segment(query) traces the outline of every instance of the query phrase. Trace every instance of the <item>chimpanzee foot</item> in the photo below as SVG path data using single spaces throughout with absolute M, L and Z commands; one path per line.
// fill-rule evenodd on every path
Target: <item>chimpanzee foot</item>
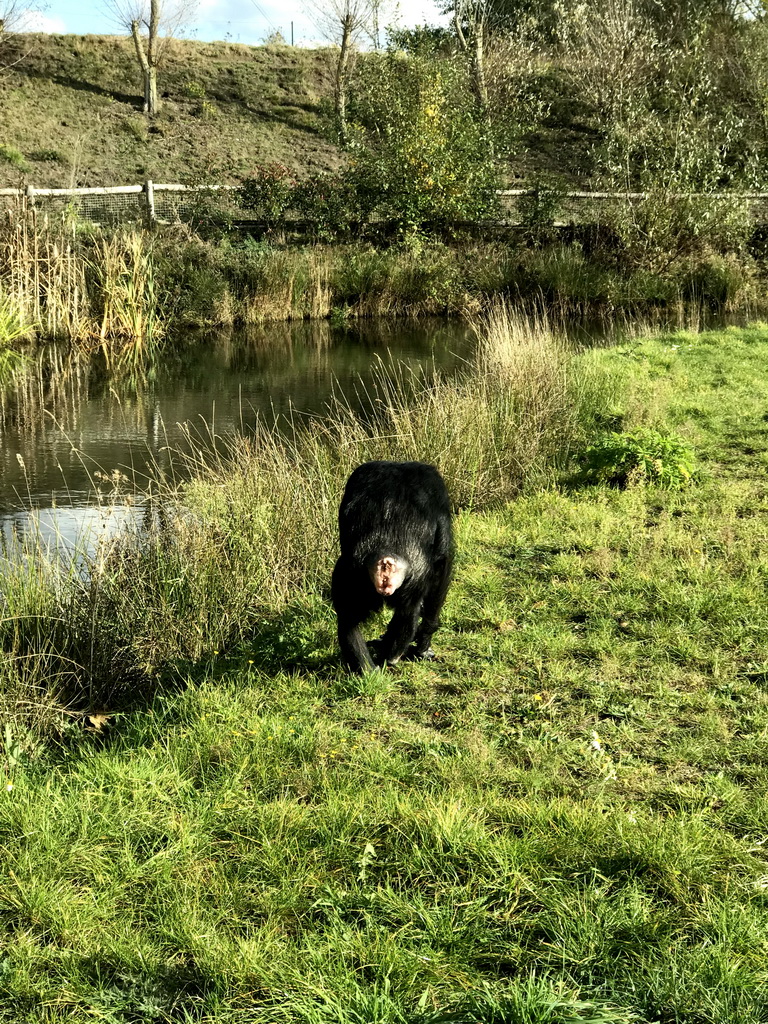
M 437 656 L 433 649 L 429 647 L 421 653 L 414 644 L 408 650 L 403 657 L 403 661 L 437 661 Z
M 368 641 L 367 646 L 372 659 L 376 667 L 394 666 L 401 662 L 426 661 L 438 661 L 437 655 L 431 647 L 422 652 L 418 651 L 416 645 L 412 645 L 400 658 L 385 658 L 383 652 L 383 637 L 375 640 Z

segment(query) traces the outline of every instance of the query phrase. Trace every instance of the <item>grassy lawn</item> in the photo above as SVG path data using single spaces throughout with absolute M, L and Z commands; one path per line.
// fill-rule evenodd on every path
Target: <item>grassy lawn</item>
M 320 593 L 309 593 L 253 646 L 214 652 L 152 697 L 86 732 L 74 724 L 54 746 L 7 727 L 0 807 L 0 1019 L 16 1022 L 70 1021 L 355 1024 L 559 1024 L 567 1021 L 750 1024 L 768 1021 L 768 629 L 766 519 L 768 508 L 768 327 L 642 340 L 580 357 L 616 378 L 615 422 L 626 429 L 645 424 L 676 431 L 694 447 L 701 467 L 695 484 L 675 492 L 639 485 L 623 491 L 571 482 L 525 494 L 498 510 L 458 516 L 459 562 L 437 646 L 442 660 L 354 680 L 338 670 L 332 612 Z

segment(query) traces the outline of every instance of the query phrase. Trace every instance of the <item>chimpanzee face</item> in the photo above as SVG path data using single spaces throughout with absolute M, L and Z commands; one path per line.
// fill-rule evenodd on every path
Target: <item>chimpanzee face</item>
M 386 556 L 377 560 L 369 569 L 370 577 L 376 592 L 382 596 L 391 596 L 404 582 L 408 568 L 408 562 L 397 556 Z

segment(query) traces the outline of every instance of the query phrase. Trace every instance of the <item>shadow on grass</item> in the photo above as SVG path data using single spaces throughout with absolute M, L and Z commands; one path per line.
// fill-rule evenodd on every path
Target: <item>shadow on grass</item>
M 61 74 L 49 74 L 45 71 L 22 65 L 17 73 L 31 79 L 37 79 L 44 82 L 52 82 L 65 88 L 88 93 L 133 106 L 136 110 L 141 110 L 143 105 L 143 98 L 138 91 L 134 93 L 128 93 L 69 75 Z
M 337 669 L 339 664 L 338 657 L 334 652 L 335 636 L 328 621 L 321 621 L 322 611 L 318 603 L 299 600 L 292 603 L 280 614 L 260 622 L 254 631 L 252 639 L 244 645 L 242 651 L 258 669 L 268 674 L 298 671 L 324 675 Z
M 88 1008 L 100 1018 L 112 1020 L 200 1020 L 208 998 L 215 998 L 221 984 L 198 964 L 188 952 L 180 961 L 155 971 L 137 971 L 130 963 L 103 957 L 87 959 L 80 970 L 88 979 L 93 1001 Z
M 218 648 L 190 658 L 160 656 L 154 666 L 143 664 L 131 652 L 127 638 L 118 636 L 81 635 L 82 622 L 49 615 L 26 615 L 6 620 L 0 640 L 0 670 L 6 670 L 0 684 L 0 709 L 6 706 L 18 729 L 65 751 L 84 743 L 90 746 L 110 745 L 120 737 L 125 742 L 133 732 L 132 720 L 136 713 L 151 712 L 155 730 L 171 726 L 184 702 L 173 698 L 200 685 L 257 685 L 269 690 L 286 684 L 281 680 L 291 675 L 324 692 L 334 692 L 341 670 L 330 618 L 321 599 L 302 598 L 278 614 L 260 620 L 250 632 L 244 624 L 229 647 L 223 641 Z M 28 706 L 31 710 L 27 722 L 22 711 Z

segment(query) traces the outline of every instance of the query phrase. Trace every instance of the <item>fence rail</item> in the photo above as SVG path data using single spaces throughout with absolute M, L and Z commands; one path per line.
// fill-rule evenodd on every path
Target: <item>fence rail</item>
M 191 220 L 205 199 L 219 195 L 235 197 L 237 186 L 187 186 L 179 184 L 157 184 L 148 180 L 141 184 L 96 187 L 60 188 L 38 188 L 31 185 L 21 188 L 0 188 L 0 206 L 24 202 L 31 208 L 54 215 L 70 209 L 79 216 L 97 223 L 109 223 L 140 220 L 150 223 Z M 226 205 L 234 208 L 233 212 L 238 213 L 238 203 L 229 201 Z
M 240 222 L 255 222 L 252 211 L 243 208 L 238 201 L 238 186 L 230 185 L 191 186 L 180 184 L 159 184 L 148 180 L 141 184 L 114 186 L 67 188 L 39 188 L 32 186 L 0 189 L 0 208 L 22 202 L 43 213 L 58 214 L 70 209 L 79 216 L 96 223 L 110 223 L 140 220 L 150 224 L 193 220 L 204 212 L 204 206 L 214 204 Z M 599 206 L 607 201 L 641 202 L 651 197 L 650 192 L 605 192 L 570 191 L 549 193 L 559 211 L 555 226 L 599 220 Z M 753 204 L 752 217 L 759 223 L 768 223 L 768 192 L 739 192 L 707 193 L 680 192 L 664 194 L 671 200 L 699 198 L 720 201 L 746 201 Z M 500 224 L 512 225 L 521 222 L 516 210 L 516 200 L 545 193 L 532 187 L 497 190 L 503 208 Z

